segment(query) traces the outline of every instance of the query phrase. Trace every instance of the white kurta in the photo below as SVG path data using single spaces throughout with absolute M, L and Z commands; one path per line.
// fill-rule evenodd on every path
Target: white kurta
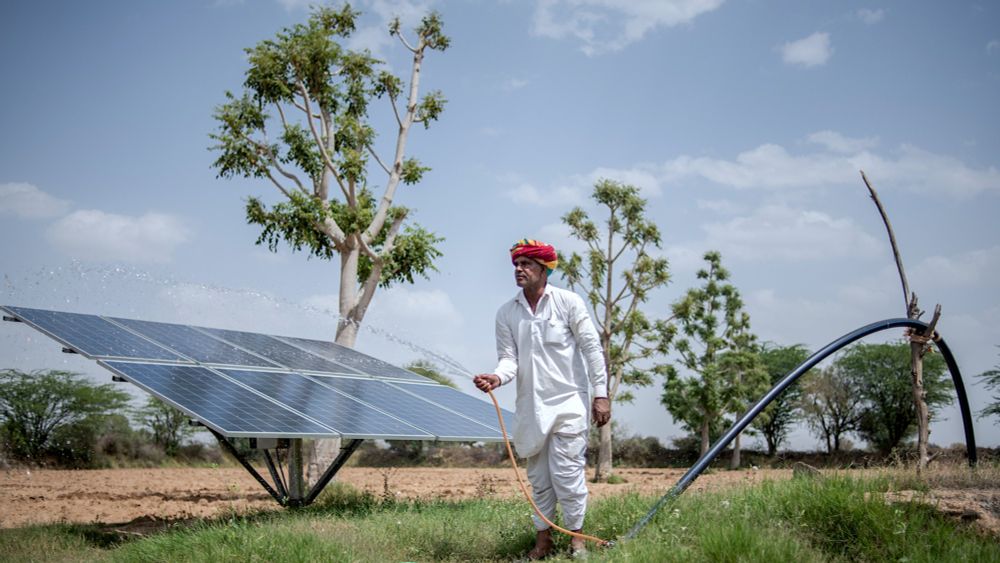
M 503 385 L 516 378 L 516 396 L 513 441 L 519 455 L 525 457 L 534 456 L 540 451 L 550 433 L 577 434 L 586 431 L 589 421 L 590 387 L 596 397 L 607 397 L 607 375 L 599 339 L 583 299 L 576 293 L 547 285 L 534 314 L 522 291 L 499 309 L 496 319 L 496 335 L 498 364 L 494 372 Z

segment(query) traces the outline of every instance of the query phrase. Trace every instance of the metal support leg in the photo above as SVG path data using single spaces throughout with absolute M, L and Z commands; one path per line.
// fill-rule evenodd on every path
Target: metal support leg
M 226 438 L 214 430 L 206 427 L 216 438 L 222 447 L 234 457 L 265 489 L 280 505 L 286 505 L 285 499 L 285 495 L 279 495 L 255 469 L 233 446 Z
M 315 484 L 304 501 L 304 505 L 311 504 L 324 488 L 362 443 L 363 439 L 354 439 L 340 450 L 339 454 L 324 473 Z
M 287 497 L 287 491 L 281 478 L 279 473 L 276 468 L 269 452 L 265 449 L 263 450 L 264 458 L 272 479 L 279 493 L 283 497 Z

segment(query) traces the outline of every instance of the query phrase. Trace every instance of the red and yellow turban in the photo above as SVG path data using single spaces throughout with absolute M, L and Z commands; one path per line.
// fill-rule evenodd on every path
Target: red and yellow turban
M 557 267 L 558 261 L 557 254 L 553 246 L 533 239 L 521 239 L 514 244 L 510 250 L 512 261 L 522 256 L 529 258 L 545 266 L 547 275 L 551 273 Z

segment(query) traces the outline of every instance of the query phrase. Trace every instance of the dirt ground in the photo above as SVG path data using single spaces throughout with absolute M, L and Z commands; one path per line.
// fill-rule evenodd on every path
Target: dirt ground
M 232 511 L 281 508 L 243 468 L 178 468 L 87 470 L 76 471 L 8 469 L 0 473 L 0 528 L 20 527 L 25 525 L 61 522 L 114 524 L 135 521 L 164 521 L 213 516 Z M 338 479 L 381 497 L 387 491 L 401 499 L 460 499 L 486 496 L 508 498 L 522 495 L 511 469 L 445 468 L 387 468 L 347 467 L 340 471 Z M 588 483 L 593 499 L 634 490 L 644 494 L 661 494 L 670 488 L 683 473 L 680 469 L 623 469 L 615 470 L 626 482 L 618 485 Z M 770 479 L 790 479 L 791 470 L 750 470 L 737 472 L 721 472 L 700 476 L 690 491 L 707 490 Z
M 124 533 L 141 533 L 167 527 L 172 522 L 261 509 L 281 509 L 278 505 L 242 467 L 90 470 L 79 471 L 7 469 L 0 472 L 0 528 L 62 522 L 105 524 Z M 337 479 L 378 496 L 388 493 L 402 499 L 459 499 L 483 497 L 504 498 L 520 497 L 521 493 L 511 469 L 449 468 L 386 468 L 348 467 L 341 470 Z M 898 492 L 884 495 L 885 502 L 928 502 L 953 518 L 971 522 L 988 533 L 1000 535 L 1000 490 L 934 489 L 928 493 Z M 627 481 L 616 485 L 587 483 L 594 499 L 636 490 L 640 494 L 659 495 L 669 489 L 684 472 L 680 469 L 640 469 L 618 468 L 615 473 Z M 729 487 L 792 478 L 792 470 L 761 469 L 740 471 L 719 471 L 700 476 L 689 492 L 717 490 Z

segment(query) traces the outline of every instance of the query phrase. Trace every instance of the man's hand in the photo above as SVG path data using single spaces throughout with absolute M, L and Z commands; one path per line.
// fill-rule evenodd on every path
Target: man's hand
M 601 427 L 608 423 L 611 417 L 611 410 L 609 398 L 604 397 L 595 397 L 592 402 L 592 418 L 597 427 Z
M 474 377 L 473 381 L 477 388 L 484 392 L 488 392 L 500 386 L 500 377 L 494 374 L 481 374 Z

